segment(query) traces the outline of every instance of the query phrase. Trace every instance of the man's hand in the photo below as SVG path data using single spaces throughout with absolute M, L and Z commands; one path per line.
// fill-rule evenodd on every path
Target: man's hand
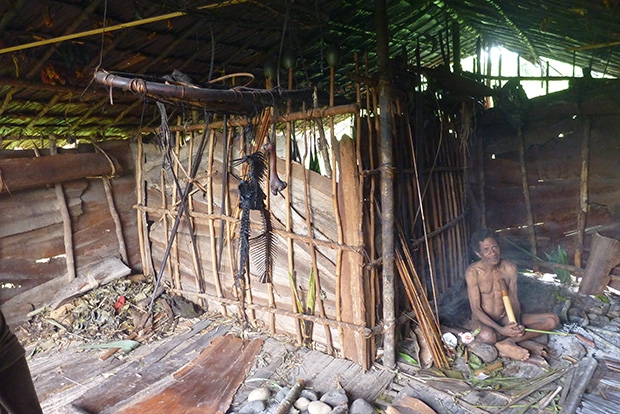
M 511 323 L 511 324 L 504 326 L 500 331 L 501 334 L 507 337 L 517 337 L 521 336 L 525 333 L 524 326 L 516 323 Z

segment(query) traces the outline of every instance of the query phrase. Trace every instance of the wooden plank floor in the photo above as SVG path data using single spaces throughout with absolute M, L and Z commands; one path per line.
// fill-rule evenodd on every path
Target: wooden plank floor
M 264 385 L 275 391 L 278 387 L 291 386 L 300 378 L 304 379 L 309 387 L 321 393 L 340 387 L 344 388 L 353 399 L 361 397 L 371 402 L 389 388 L 393 378 L 392 373 L 376 368 L 363 372 L 360 366 L 350 361 L 333 357 L 319 352 L 294 346 L 285 339 L 275 339 L 259 333 L 245 332 L 233 323 L 213 323 L 207 319 L 201 319 L 181 332 L 163 340 L 142 345 L 127 355 L 118 352 L 117 356 L 101 362 L 102 350 L 84 350 L 74 343 L 63 348 L 33 355 L 29 360 L 32 376 L 45 414 L 62 414 L 75 413 L 104 414 L 121 412 L 122 408 L 156 395 L 169 387 L 174 380 L 172 375 L 191 362 L 216 339 L 227 334 L 242 334 L 245 341 L 261 337 L 265 341 L 247 376 L 235 394 L 232 402 L 232 406 L 242 404 L 251 390 Z

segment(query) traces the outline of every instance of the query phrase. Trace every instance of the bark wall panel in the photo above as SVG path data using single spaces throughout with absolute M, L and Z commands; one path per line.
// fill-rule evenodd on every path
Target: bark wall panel
M 0 194 L 0 205 L 4 213 L 0 216 L 0 258 L 2 262 L 2 280 L 10 280 L 23 287 L 16 291 L 0 293 L 0 298 L 11 299 L 2 307 L 7 319 L 13 322 L 24 318 L 26 312 L 51 300 L 57 287 L 63 285 L 62 278 L 67 272 L 63 257 L 43 262 L 36 262 L 40 259 L 49 259 L 65 253 L 63 226 L 54 187 L 38 188 Z M 85 266 L 109 256 L 119 256 L 119 246 L 104 189 L 100 177 L 63 182 L 64 193 L 71 217 L 77 276 Z M 116 207 L 120 217 L 131 266 L 139 266 L 139 252 L 136 227 L 136 214 L 132 207 L 135 202 L 135 179 L 132 174 L 133 168 L 128 142 L 102 143 L 103 150 L 118 158 L 128 175 L 111 179 Z M 11 152 L 3 151 L 2 156 L 8 159 L 13 152 L 18 156 L 35 156 L 27 151 Z M 36 289 L 37 294 L 25 301 L 19 298 Z M 48 288 L 38 288 L 51 283 L 55 283 Z M 77 152 L 86 150 L 82 148 Z
M 560 245 L 569 251 L 569 257 L 573 257 L 576 244 L 577 218 L 581 181 L 583 122 L 586 112 L 591 118 L 588 181 L 588 211 L 586 227 L 584 259 L 586 257 L 592 231 L 597 228 L 610 237 L 620 238 L 620 179 L 617 173 L 620 156 L 620 140 L 617 133 L 617 126 L 620 121 L 620 113 L 607 110 L 597 113 L 596 106 L 586 102 L 580 107 L 574 104 L 566 104 L 558 99 L 557 103 L 530 111 L 523 127 L 527 176 L 536 231 L 539 256 L 545 259 L 545 253 Z M 506 230 L 502 234 L 517 240 L 526 240 L 527 230 L 519 227 L 526 224 L 524 201 L 520 180 L 520 167 L 518 153 L 514 150 L 518 140 L 515 131 L 507 127 L 501 128 L 495 124 L 487 125 L 478 132 L 484 138 L 484 161 L 486 208 L 489 227 Z M 506 244 L 505 249 L 519 255 L 510 246 Z M 615 107 L 601 102 L 601 108 Z M 495 154 L 495 159 L 491 159 L 491 154 Z M 480 191 L 473 185 L 474 191 Z

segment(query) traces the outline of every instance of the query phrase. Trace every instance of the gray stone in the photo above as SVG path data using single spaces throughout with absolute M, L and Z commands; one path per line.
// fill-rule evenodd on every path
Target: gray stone
M 302 397 L 306 398 L 310 401 L 315 401 L 319 400 L 318 395 L 315 391 L 307 389 L 302 389 L 302 390 L 300 393 L 300 397 Z
M 349 408 L 347 403 L 343 403 L 333 408 L 330 414 L 349 414 Z
M 332 407 L 324 402 L 318 401 L 312 401 L 308 406 L 308 410 L 307 410 L 309 414 L 327 414 L 331 413 L 332 409 Z
M 259 400 L 255 400 L 247 403 L 243 406 L 239 412 L 239 414 L 259 414 L 263 412 L 265 410 L 266 406 L 264 401 Z
M 275 397 L 276 401 L 280 402 L 284 400 L 286 397 L 291 388 L 288 387 L 282 387 L 277 393 Z
M 264 401 L 268 399 L 271 395 L 271 393 L 269 389 L 263 387 L 252 390 L 248 396 L 248 401 Z
M 307 410 L 308 406 L 309 405 L 311 401 L 304 397 L 300 397 L 294 404 L 294 407 L 302 411 Z
M 476 340 L 468 345 L 468 349 L 475 355 L 482 359 L 486 363 L 490 363 L 496 360 L 498 356 L 498 352 L 495 346 L 488 344 Z
M 329 404 L 332 408 L 343 403 L 347 403 L 348 405 L 349 400 L 344 389 L 333 390 L 328 392 L 321 396 L 320 401 Z
M 376 414 L 377 412 L 372 405 L 363 399 L 356 399 L 351 405 L 349 412 L 351 414 Z

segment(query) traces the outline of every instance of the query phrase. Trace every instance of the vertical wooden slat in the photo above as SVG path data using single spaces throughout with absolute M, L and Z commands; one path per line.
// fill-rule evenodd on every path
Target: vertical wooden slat
M 340 163 L 338 192 L 340 201 L 345 208 L 341 208 L 343 232 L 343 240 L 346 245 L 358 247 L 363 246 L 362 225 L 362 211 L 363 199 L 359 199 L 359 181 L 356 152 L 353 140 L 344 137 L 340 142 L 338 146 Z M 365 325 L 367 308 L 364 299 L 366 295 L 363 278 L 363 258 L 360 253 L 347 250 L 342 253 L 342 270 L 340 284 L 347 287 L 341 291 L 342 306 L 341 311 L 342 320 L 357 325 Z M 346 357 L 362 365 L 367 370 L 371 363 L 368 351 L 368 340 L 358 331 L 344 330 L 343 352 Z
M 108 177 L 102 177 L 102 181 L 107 200 L 110 213 L 111 216 L 115 225 L 115 232 L 117 239 L 119 252 L 122 262 L 129 266 L 129 263 L 125 241 L 123 236 L 121 220 L 116 209 L 112 188 Z
M 198 249 L 196 245 L 195 223 L 191 215 L 194 210 L 194 200 L 190 192 L 187 201 L 186 217 L 188 225 L 188 231 L 191 245 L 192 263 L 194 267 L 194 276 L 196 291 L 202 294 L 203 290 L 203 274 Z M 190 135 L 188 150 L 188 164 L 187 171 L 191 173 L 193 169 L 194 156 L 193 158 L 194 148 L 195 133 L 193 130 Z M 207 303 L 205 299 L 200 299 L 203 307 L 207 308 Z M 206 139 L 207 130 L 203 132 L 202 140 Z M 188 176 L 187 178 L 188 182 L 196 177 Z M 185 141 L 185 132 L 181 136 Z M 205 147 L 202 145 L 201 150 Z
M 75 262 L 73 244 L 71 219 L 64 193 L 63 185 L 60 183 L 55 184 L 55 189 L 58 205 L 63 221 L 64 242 L 66 266 L 67 268 L 67 281 L 70 282 L 76 278 Z M 56 142 L 55 137 L 51 136 L 49 140 L 50 142 L 50 155 L 53 156 L 57 154 Z
M 222 288 L 218 269 L 218 259 L 215 232 L 214 218 L 211 215 L 208 221 L 211 259 L 211 267 L 213 282 L 216 291 L 216 295 L 221 299 L 223 296 Z M 210 133 L 208 150 L 207 179 L 206 188 L 207 210 L 208 214 L 212 215 L 214 211 L 213 188 L 213 172 L 214 152 L 216 137 L 216 132 L 214 128 Z M 228 314 L 227 307 L 223 302 L 221 305 L 222 315 L 227 316 Z
M 143 274 L 147 276 L 154 275 L 154 270 L 152 262 L 152 257 L 150 248 L 150 244 L 148 241 L 148 230 L 146 216 L 146 212 L 141 209 L 137 209 L 137 224 L 139 243 L 140 252 Z M 144 149 L 141 135 L 138 136 L 136 163 L 136 185 L 137 201 L 139 206 L 146 206 L 146 195 L 144 189 L 143 167 L 144 159 Z
M 589 159 L 590 155 L 590 149 L 591 127 L 592 121 L 591 116 L 586 116 L 583 121 L 583 132 L 581 152 L 581 159 L 580 192 L 579 199 L 580 203 L 577 226 L 577 243 L 574 262 L 576 267 L 581 267 L 582 261 L 584 238 L 587 218 L 588 202 Z

